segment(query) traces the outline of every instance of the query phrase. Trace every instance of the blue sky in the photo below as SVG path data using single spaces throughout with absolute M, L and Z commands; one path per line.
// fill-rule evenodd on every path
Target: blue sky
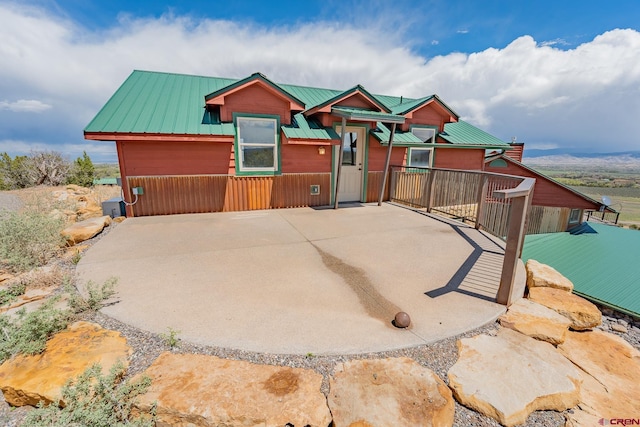
M 640 5 L 638 1 L 393 1 L 188 1 L 178 2 L 142 1 L 26 0 L 19 2 L 0 0 L 0 119 L 0 152 L 27 154 L 31 150 L 54 149 L 73 159 L 86 150 L 95 161 L 115 161 L 114 143 L 82 140 L 82 129 L 133 69 L 140 69 L 241 78 L 259 70 L 276 82 L 346 89 L 360 83 L 373 93 L 419 97 L 436 93 L 466 120 L 507 141 L 515 136 L 530 148 L 562 148 L 580 151 L 607 151 L 640 150 Z

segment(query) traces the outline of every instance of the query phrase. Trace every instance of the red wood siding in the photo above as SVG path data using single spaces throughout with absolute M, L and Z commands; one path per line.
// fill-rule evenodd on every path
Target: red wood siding
M 378 111 L 378 107 L 365 98 L 362 94 L 355 94 L 335 104 L 337 106 L 351 107 L 360 108 L 373 109 Z
M 404 131 L 408 131 L 412 125 L 429 125 L 438 126 L 438 131 L 442 132 L 444 128 L 444 124 L 449 120 L 450 116 L 444 113 L 442 109 L 436 107 L 434 103 L 430 103 L 413 112 L 412 118 L 408 118 L 400 128 Z
M 368 171 L 383 171 L 385 165 L 388 146 L 382 146 L 376 139 L 369 137 L 370 144 L 369 149 Z M 391 165 L 402 165 L 405 157 L 406 148 L 402 147 L 393 147 L 391 157 Z
M 523 153 L 524 149 L 524 144 L 522 143 L 512 143 L 510 144 L 511 148 L 508 150 L 506 150 L 504 154 L 509 157 L 519 162 L 522 162 Z
M 494 173 L 498 173 L 514 175 L 525 177 L 535 178 L 536 182 L 534 188 L 532 204 L 534 205 L 554 207 L 564 207 L 599 210 L 599 204 L 591 202 L 576 194 L 570 190 L 549 179 L 535 173 L 525 168 L 507 160 L 507 167 L 491 167 L 488 163 L 485 167 L 485 171 Z
M 324 147 L 325 151 L 324 155 L 319 155 L 317 146 L 297 145 L 286 145 L 281 145 L 281 161 L 282 173 L 304 173 L 331 172 L 331 146 Z
M 262 114 L 269 115 L 280 115 L 280 120 L 282 125 L 290 124 L 290 104 L 285 100 L 277 96 L 268 90 L 258 84 L 254 84 L 231 94 L 225 97 L 225 104 L 221 106 L 221 122 L 232 122 L 234 112 L 241 113 Z
M 117 144 L 122 176 L 148 175 L 188 175 L 211 174 L 227 174 L 229 170 L 229 161 L 233 144 L 227 143 L 203 142 L 183 142 L 119 141 Z
M 465 149 L 443 148 L 437 147 L 434 151 L 434 167 L 439 168 L 463 170 L 482 170 L 484 166 L 484 156 L 485 150 L 477 149 Z

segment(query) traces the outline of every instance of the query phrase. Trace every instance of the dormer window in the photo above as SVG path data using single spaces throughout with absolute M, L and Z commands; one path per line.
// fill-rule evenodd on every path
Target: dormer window
M 435 138 L 437 131 L 437 127 L 425 126 L 412 126 L 410 130 L 415 136 L 419 138 L 422 142 L 427 143 L 435 143 Z

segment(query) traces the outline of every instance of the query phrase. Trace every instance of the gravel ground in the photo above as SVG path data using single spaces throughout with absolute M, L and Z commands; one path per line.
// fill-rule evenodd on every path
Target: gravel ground
M 99 312 L 89 312 L 81 315 L 80 319 L 95 322 L 106 328 L 121 332 L 133 349 L 128 376 L 143 372 L 163 351 L 211 355 L 228 359 L 248 361 L 254 363 L 312 369 L 324 376 L 322 391 L 326 396 L 329 391 L 329 378 L 337 364 L 348 360 L 393 357 L 410 357 L 435 373 L 447 383 L 447 372 L 457 359 L 457 351 L 456 342 L 459 338 L 470 337 L 483 333 L 494 334 L 498 327 L 496 322 L 458 336 L 450 338 L 430 344 L 407 349 L 365 354 L 325 356 L 307 355 L 285 355 L 257 353 L 231 349 L 198 345 L 180 341 L 176 347 L 170 348 L 160 336 L 133 327 L 106 316 Z M 603 325 L 599 328 L 623 337 L 640 351 L 640 319 L 635 319 L 602 307 L 603 313 Z M 456 403 L 454 426 L 500 426 L 498 422 Z M 523 426 L 530 427 L 542 427 L 563 426 L 565 421 L 564 414 L 553 411 L 539 411 L 532 414 Z M 9 427 L 18 427 L 28 411 L 29 407 L 13 408 L 6 404 L 0 395 L 0 424 Z M 4 193 L 0 193 L 0 208 L 8 206 L 16 206 L 15 201 Z M 98 236 L 84 243 L 92 245 L 118 226 L 114 223 Z M 627 329 L 626 333 L 613 330 L 614 325 Z M 66 268 L 70 267 L 69 262 L 59 261 Z

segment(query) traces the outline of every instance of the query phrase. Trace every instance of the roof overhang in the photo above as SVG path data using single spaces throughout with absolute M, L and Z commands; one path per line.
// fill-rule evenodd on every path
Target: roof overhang
M 335 106 L 331 108 L 331 114 L 352 121 L 364 121 L 403 124 L 406 120 L 404 116 L 400 116 L 395 114 L 350 108 Z
M 323 102 L 308 109 L 303 113 L 307 116 L 317 113 L 328 113 L 332 112 L 333 106 L 338 103 L 343 101 L 356 95 L 360 95 L 368 101 L 372 105 L 379 109 L 381 111 L 387 113 L 391 113 L 391 110 L 374 96 L 361 86 L 358 85 L 337 95 Z
M 88 140 L 105 141 L 172 141 L 187 142 L 191 141 L 214 142 L 234 142 L 234 136 L 230 135 L 213 135 L 191 134 L 161 134 L 139 133 L 112 133 L 90 132 L 84 132 L 84 138 Z
M 255 73 L 249 77 L 218 90 L 205 96 L 205 105 L 224 105 L 225 101 L 225 97 L 240 91 L 254 85 L 258 85 L 276 96 L 289 102 L 289 109 L 295 111 L 301 111 L 305 109 L 305 104 L 301 101 L 268 79 L 263 75 L 259 73 Z

